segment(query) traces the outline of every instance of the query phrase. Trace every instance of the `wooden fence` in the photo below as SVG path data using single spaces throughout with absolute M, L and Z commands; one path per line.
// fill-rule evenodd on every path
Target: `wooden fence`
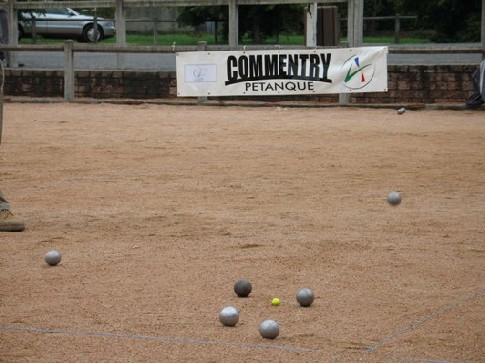
M 306 44 L 309 48 L 316 46 L 317 30 L 317 9 L 319 4 L 347 3 L 348 9 L 348 42 L 350 46 L 362 46 L 363 10 L 363 0 L 321 0 L 317 3 L 312 0 L 175 0 L 103 0 L 81 1 L 24 1 L 8 0 L 9 10 L 9 45 L 18 45 L 18 31 L 17 27 L 19 10 L 58 8 L 62 7 L 101 8 L 115 8 L 116 41 L 119 47 L 126 46 L 126 8 L 134 7 L 195 6 L 223 5 L 228 7 L 228 22 L 229 26 L 228 45 L 233 48 L 238 46 L 238 12 L 239 6 L 250 5 L 277 4 L 290 4 L 295 3 L 308 4 L 307 15 Z M 14 52 L 9 60 L 14 68 L 18 62 Z
M 154 53 L 169 53 L 189 51 L 199 51 L 204 50 L 217 51 L 228 50 L 233 48 L 226 45 L 208 46 L 206 42 L 201 42 L 197 45 L 191 46 L 126 46 L 122 47 L 110 45 L 90 44 L 76 43 L 68 39 L 64 44 L 52 45 L 0 45 L 0 50 L 6 50 L 18 52 L 27 51 L 39 51 L 64 52 L 64 100 L 73 102 L 74 98 L 75 81 L 74 54 L 78 52 L 114 53 L 119 56 L 129 53 L 147 54 Z M 446 46 L 442 45 L 438 47 L 406 46 L 397 46 L 388 48 L 391 53 L 400 54 L 431 54 L 470 53 L 482 53 L 482 48 L 478 45 L 474 46 L 458 47 L 452 45 Z M 262 45 L 260 46 L 245 46 L 244 49 L 250 50 L 263 50 L 274 49 L 274 46 Z M 281 47 L 281 49 L 292 49 L 294 50 L 307 48 L 304 46 L 292 46 L 290 47 Z M 344 100 L 340 99 L 340 104 L 348 103 L 348 99 Z M 118 68 L 123 68 L 122 64 L 118 64 Z

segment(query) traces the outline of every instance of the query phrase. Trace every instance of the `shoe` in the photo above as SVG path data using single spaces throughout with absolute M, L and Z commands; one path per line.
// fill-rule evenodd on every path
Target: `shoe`
M 9 210 L 3 209 L 1 210 L 0 211 L 0 232 L 19 232 L 24 231 L 25 227 L 22 221 L 18 220 Z

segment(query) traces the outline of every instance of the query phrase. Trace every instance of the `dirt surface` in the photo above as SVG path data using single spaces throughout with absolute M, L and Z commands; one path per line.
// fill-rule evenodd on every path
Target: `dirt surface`
M 138 105 L 34 104 L 6 103 L 5 108 L 3 142 L 0 148 L 0 187 L 10 201 L 13 212 L 27 224 L 25 233 L 0 233 L 0 362 L 355 362 L 485 362 L 485 112 L 409 111 L 400 116 L 393 110 L 339 108 L 309 109 Z M 281 326 L 279 338 L 265 341 L 258 333 L 258 323 L 273 317 Z M 235 328 L 223 327 L 218 320 L 219 311 L 230 304 L 240 310 L 240 320 Z M 299 308 L 294 295 L 302 287 L 312 288 L 317 298 L 310 308 Z M 249 299 L 238 298 L 232 289 L 235 281 L 247 277 L 254 287 Z M 43 261 L 44 254 L 55 248 L 64 256 L 60 265 L 51 268 Z M 392 190 L 402 191 L 402 204 L 392 207 L 385 199 Z M 271 298 L 280 297 L 281 306 L 271 307 Z

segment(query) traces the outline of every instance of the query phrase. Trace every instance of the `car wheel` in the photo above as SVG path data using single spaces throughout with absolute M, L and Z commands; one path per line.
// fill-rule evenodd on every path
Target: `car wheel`
M 94 33 L 96 33 L 93 24 L 89 24 L 87 25 L 86 25 L 83 31 L 83 41 L 88 42 L 94 42 L 103 39 L 103 33 L 104 35 L 103 29 L 99 24 L 97 34 Z

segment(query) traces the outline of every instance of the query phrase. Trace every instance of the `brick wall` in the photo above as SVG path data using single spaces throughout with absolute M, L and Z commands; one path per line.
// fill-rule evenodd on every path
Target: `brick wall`
M 430 65 L 398 66 L 388 66 L 389 92 L 369 93 L 357 93 L 352 95 L 351 102 L 363 104 L 456 103 L 462 104 L 473 92 L 473 85 L 471 79 L 471 75 L 477 66 L 471 65 L 446 65 L 434 66 Z M 171 99 L 176 98 L 176 72 L 149 71 L 115 71 L 76 71 L 75 92 L 75 98 L 118 99 Z M 6 73 L 4 94 L 11 96 L 38 97 L 63 97 L 63 72 L 51 70 L 8 69 Z M 270 101 L 291 100 L 310 100 L 325 103 L 334 103 L 338 101 L 338 95 L 322 95 L 318 96 L 267 97 L 258 100 Z
M 75 98 L 113 99 L 128 98 L 138 99 L 171 98 L 176 98 L 176 83 L 175 72 L 121 71 L 75 71 Z M 8 69 L 6 75 L 4 94 L 11 96 L 36 97 L 63 97 L 63 71 L 15 69 Z
M 435 66 L 389 66 L 388 79 L 388 87 L 389 91 L 385 93 L 372 93 L 360 94 L 353 97 L 353 101 L 357 103 L 423 103 L 427 104 L 438 103 L 463 103 L 473 92 L 473 84 L 471 79 L 471 75 L 477 66 L 469 65 L 437 65 Z

